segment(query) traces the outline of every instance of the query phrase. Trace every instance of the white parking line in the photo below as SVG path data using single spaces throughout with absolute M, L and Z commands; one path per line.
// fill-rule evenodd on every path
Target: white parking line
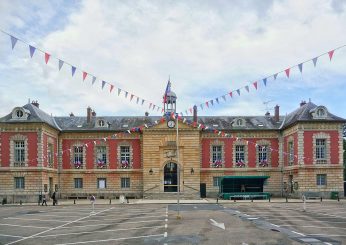
M 17 227 L 30 228 L 34 228 L 43 229 L 52 228 L 50 227 L 42 227 L 36 226 L 22 225 L 8 224 L 3 224 L 5 223 L 1 224 L 0 225 L 1 226 L 10 226 Z
M 280 226 L 291 227 L 296 227 L 300 228 L 304 227 L 305 228 L 315 228 L 330 229 L 346 229 L 346 228 L 338 227 L 322 226 L 314 226 L 306 225 L 308 226 L 301 225 L 297 226 L 299 225 L 282 225 Z
M 290 231 L 292 232 L 299 235 L 304 236 L 306 236 L 304 234 L 294 231 Z
M 151 235 L 141 236 L 133 237 L 119 238 L 113 239 L 99 240 L 95 240 L 79 242 L 71 243 L 55 244 L 58 245 L 65 245 L 80 244 L 93 243 L 97 243 L 113 241 L 127 240 L 134 239 L 146 238 L 153 237 L 159 237 L 164 235 L 162 234 L 159 234 L 155 235 Z
M 306 234 L 309 236 L 318 236 L 333 237 L 346 237 L 346 235 L 334 234 Z
M 83 225 L 79 226 L 79 225 L 74 226 L 62 227 L 60 228 L 64 229 L 79 228 L 85 227 L 100 226 L 114 225 L 131 224 L 145 223 L 154 222 L 164 222 L 164 220 L 145 220 L 147 221 L 142 221 L 126 222 L 110 223 L 97 224 Z
M 16 220 L 20 220 L 35 221 L 50 222 L 63 222 L 61 223 L 71 222 L 71 220 L 64 220 L 66 221 L 58 220 L 52 220 L 36 219 L 32 218 L 34 219 L 19 218 L 13 217 L 7 217 L 9 218 L 5 218 L 3 219 Z
M 66 216 L 58 215 L 48 214 L 42 213 L 38 213 L 40 214 L 23 214 L 26 216 L 36 216 L 51 217 L 64 217 Z M 82 217 L 80 216 L 76 216 L 68 215 L 66 217 L 75 218 Z
M 69 222 L 56 227 L 54 227 L 49 229 L 35 234 L 27 237 L 23 237 L 23 238 L 16 241 L 11 242 L 6 244 L 7 245 L 14 244 L 30 238 L 32 238 L 38 235 L 51 231 L 55 229 L 61 228 L 65 226 L 83 219 L 90 217 L 90 213 L 89 215 L 73 221 L 69 221 Z M 96 214 L 108 211 L 112 209 L 113 208 L 111 208 L 95 213 Z
M 6 237 L 10 237 L 23 238 L 23 236 L 9 235 L 4 234 L 0 234 L 0 236 Z
M 99 218 L 99 216 L 95 216 L 97 217 L 92 217 L 92 221 L 94 222 L 101 221 L 113 221 L 122 220 L 125 218 L 117 219 L 106 219 L 102 218 L 100 219 L 96 219 L 94 218 Z M 139 217 L 135 217 L 136 219 L 140 219 L 155 218 L 166 217 L 166 215 L 162 214 L 163 215 L 153 216 L 149 216 Z M 77 223 L 91 222 L 89 221 L 91 220 L 85 220 L 76 222 Z M 130 217 L 128 218 L 132 218 L 134 217 Z
M 77 232 L 67 233 L 53 234 L 41 236 L 35 236 L 35 238 L 53 237 L 62 236 L 76 235 L 85 234 L 89 234 L 110 232 L 125 231 L 136 230 L 147 229 L 160 228 L 164 228 L 164 226 L 151 226 L 147 227 L 141 227 L 131 228 L 115 229 L 111 230 L 93 231 Z

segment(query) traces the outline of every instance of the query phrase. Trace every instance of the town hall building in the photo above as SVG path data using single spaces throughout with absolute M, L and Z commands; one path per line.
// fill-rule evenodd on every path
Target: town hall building
M 235 183 L 242 178 L 258 178 L 262 180 L 261 184 L 235 185 L 238 192 L 267 192 L 274 196 L 288 195 L 299 198 L 303 192 L 318 192 L 328 199 L 333 191 L 343 195 L 343 148 L 342 127 L 346 120 L 332 114 L 325 106 L 302 101 L 296 110 L 284 116 L 279 115 L 279 106 L 275 107 L 274 116 L 268 113 L 263 116 L 198 116 L 196 106 L 191 117 L 175 116 L 177 95 L 173 92 L 168 92 L 163 116 L 151 116 L 147 113 L 142 116 L 99 116 L 88 106 L 86 116 L 53 117 L 41 110 L 37 101 L 10 109 L 8 114 L 0 119 L 0 200 L 6 197 L 8 202 L 37 201 L 38 195 L 45 193 L 49 195 L 56 190 L 60 198 L 85 198 L 93 194 L 100 198 L 117 198 L 124 193 L 127 197 L 160 199 L 171 198 L 179 191 L 182 198 L 196 199 L 203 197 L 216 197 L 219 193 L 220 180 L 225 177 L 232 178 Z

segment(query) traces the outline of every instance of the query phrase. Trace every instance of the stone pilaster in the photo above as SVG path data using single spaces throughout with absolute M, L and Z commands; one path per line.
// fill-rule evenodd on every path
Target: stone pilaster
M 298 160 L 297 158 L 298 165 L 303 165 L 304 163 L 304 131 L 303 129 L 299 129 L 297 133 L 298 141 L 297 139 L 298 143 L 297 149 L 298 148 L 297 156 Z

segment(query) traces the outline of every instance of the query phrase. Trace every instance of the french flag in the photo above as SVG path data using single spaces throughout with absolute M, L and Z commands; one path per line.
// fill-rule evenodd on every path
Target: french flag
M 164 101 L 162 102 L 166 103 L 167 101 L 167 95 L 171 90 L 171 84 L 170 79 L 169 79 L 167 84 L 164 96 Z

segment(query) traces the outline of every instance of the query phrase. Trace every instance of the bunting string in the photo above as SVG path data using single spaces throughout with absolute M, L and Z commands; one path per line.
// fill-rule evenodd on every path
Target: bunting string
M 284 73 L 288 80 L 290 77 L 292 69 L 298 67 L 300 73 L 303 73 L 303 66 L 305 63 L 312 62 L 314 66 L 315 67 L 316 67 L 318 59 L 323 56 L 324 56 L 328 55 L 329 59 L 330 62 L 334 56 L 335 51 L 336 51 L 345 47 L 346 47 L 346 45 L 343 45 L 321 54 L 310 59 L 304 61 L 300 63 L 289 67 L 264 78 L 256 80 L 255 81 L 244 86 L 226 93 L 215 98 L 199 104 L 199 107 L 202 111 L 204 107 L 204 104 L 206 108 L 210 108 L 214 106 L 214 101 L 216 101 L 218 105 L 221 100 L 222 102 L 221 97 L 225 103 L 227 101 L 227 97 L 233 98 L 234 93 L 236 92 L 241 97 L 241 93 L 244 89 L 248 94 L 250 91 L 250 87 L 251 89 L 256 91 L 259 89 L 259 85 L 262 80 L 264 87 L 266 87 L 270 78 L 272 81 L 276 80 L 278 75 L 282 73 Z M 185 110 L 185 114 L 189 116 L 189 110 L 191 115 L 193 106 Z
M 44 58 L 45 64 L 48 64 L 52 58 L 58 61 L 58 70 L 60 71 L 65 64 L 71 67 L 71 74 L 73 78 L 77 70 L 82 74 L 82 79 L 83 83 L 89 76 L 93 86 L 97 80 L 101 83 L 101 87 L 102 91 L 105 87 L 108 87 L 111 94 L 115 87 L 117 88 L 118 96 L 124 93 L 125 99 L 128 99 L 129 92 L 109 82 L 99 79 L 99 77 L 76 66 L 64 60 L 54 56 L 47 52 L 24 41 L 5 31 L 0 28 L 0 32 L 10 37 L 11 45 L 13 51 L 18 41 L 28 46 L 30 56 L 32 59 L 36 52 L 38 51 L 44 54 Z M 150 101 L 134 94 L 135 93 L 131 93 L 130 102 L 132 102 L 133 98 L 137 98 L 137 105 L 139 100 L 142 100 L 141 106 L 150 105 L 149 109 L 154 110 L 155 108 L 162 109 L 162 107 L 157 105 Z

